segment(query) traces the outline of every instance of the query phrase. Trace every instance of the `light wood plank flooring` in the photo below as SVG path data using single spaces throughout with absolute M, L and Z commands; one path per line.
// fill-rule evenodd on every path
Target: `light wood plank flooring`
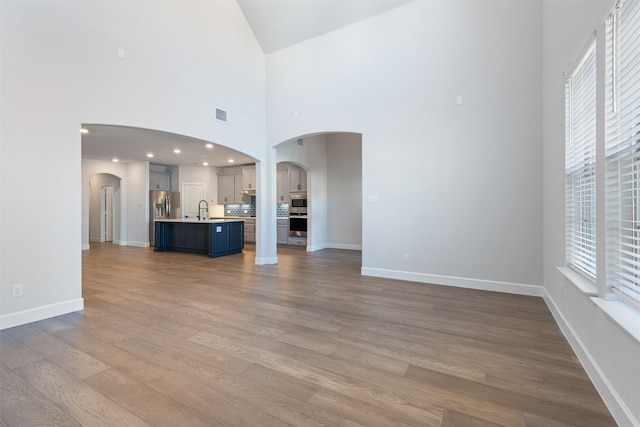
M 83 290 L 85 311 L 0 331 L 0 425 L 17 426 L 164 426 L 281 426 L 502 426 L 551 427 L 564 426 L 599 427 L 616 425 L 544 304 L 539 298 L 396 281 L 360 276 L 360 252 L 327 249 L 309 254 L 300 249 L 280 248 L 278 266 L 255 266 L 252 247 L 237 255 L 212 260 L 205 256 L 171 253 L 155 253 L 149 249 L 92 243 L 92 249 L 83 253 Z

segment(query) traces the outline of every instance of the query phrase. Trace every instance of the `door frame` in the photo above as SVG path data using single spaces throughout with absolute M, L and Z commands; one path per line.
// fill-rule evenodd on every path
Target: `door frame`
M 106 242 L 110 241 L 113 242 L 114 222 L 114 201 L 113 194 L 114 186 L 110 184 L 101 186 L 100 197 L 100 242 Z M 109 213 L 107 210 L 109 204 L 111 208 L 110 217 L 110 221 L 107 221 L 107 217 Z M 107 234 L 110 228 L 111 234 L 111 240 L 107 240 L 108 238 Z M 107 203 L 107 197 L 110 197 L 110 203 Z
M 188 195 L 187 187 L 201 187 L 202 200 L 207 200 L 206 184 L 202 182 L 186 182 L 182 183 L 181 204 L 181 209 L 182 217 L 185 218 L 190 213 L 187 207 L 187 193 Z

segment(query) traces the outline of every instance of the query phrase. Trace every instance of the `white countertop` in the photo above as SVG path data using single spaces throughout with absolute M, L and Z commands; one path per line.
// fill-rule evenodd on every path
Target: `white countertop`
M 211 219 L 216 220 L 255 220 L 256 218 L 257 217 L 243 216 L 228 216 L 220 217 L 222 216 L 218 216 L 216 217 L 211 217 Z
M 190 218 L 184 219 L 154 219 L 155 222 L 160 222 L 183 223 L 199 223 L 203 224 L 216 223 L 232 222 L 244 220 L 239 218 L 231 218 L 227 217 L 227 219 L 212 219 L 204 221 L 203 220 L 199 220 L 195 218 L 191 219 Z
M 242 217 L 238 216 L 226 216 L 224 217 L 213 217 L 210 219 L 215 220 L 225 219 L 234 220 L 238 219 L 243 220 L 254 220 L 257 218 L 255 217 L 245 217 L 247 216 Z M 287 216 L 278 216 L 277 219 L 281 220 L 285 220 L 290 218 Z

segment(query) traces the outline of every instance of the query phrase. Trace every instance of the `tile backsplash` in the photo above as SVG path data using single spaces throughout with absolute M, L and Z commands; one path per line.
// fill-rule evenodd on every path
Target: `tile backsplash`
M 227 216 L 240 216 L 240 217 L 244 216 L 248 217 L 256 215 L 256 209 L 255 204 L 232 204 L 228 205 L 225 205 L 224 210 L 224 215 Z
M 277 206 L 276 215 L 279 217 L 288 217 L 289 215 L 289 207 L 288 203 L 284 203 L 280 204 L 280 202 Z
M 250 217 L 256 215 L 256 208 L 255 204 L 229 204 L 224 206 L 224 216 L 235 216 L 244 217 L 242 216 Z M 277 204 L 277 208 L 276 215 L 279 217 L 284 217 L 289 216 L 289 207 L 287 203 L 282 204 Z

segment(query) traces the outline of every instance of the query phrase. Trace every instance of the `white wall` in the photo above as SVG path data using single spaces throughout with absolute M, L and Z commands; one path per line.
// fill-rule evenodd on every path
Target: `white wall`
M 216 168 L 200 166 L 180 166 L 179 169 L 180 172 L 179 187 L 178 191 L 182 192 L 182 186 L 186 183 L 200 183 L 204 184 L 206 193 L 205 198 L 210 204 L 210 200 L 215 199 L 211 196 L 214 195 L 217 197 L 217 178 L 216 176 L 215 186 L 212 186 L 211 177 L 211 171 Z M 215 190 L 211 187 L 216 187 Z
M 0 329 L 83 308 L 81 285 L 81 253 L 77 243 L 88 241 L 88 225 L 81 214 L 89 206 L 82 199 L 87 192 L 88 179 L 81 182 L 81 140 L 79 130 L 81 123 L 113 124 L 161 130 L 218 143 L 260 159 L 266 157 L 265 130 L 265 58 L 236 2 L 223 0 L 214 2 L 0 2 L 0 36 L 2 40 L 2 60 L 0 66 L 1 109 L 0 150 L 0 229 L 3 250 L 0 255 Z M 149 208 L 144 204 L 128 206 L 128 239 L 132 242 L 146 242 L 147 227 L 131 227 L 147 219 L 141 212 Z M 45 184 L 56 191 L 39 192 L 39 202 L 45 206 L 59 206 L 43 220 L 40 209 L 20 209 L 33 202 L 33 192 L 24 189 L 41 189 Z M 215 106 L 229 111 L 229 124 L 214 121 Z M 10 298 L 11 284 L 24 284 L 24 297 Z M 125 49 L 125 61 L 117 57 L 117 48 Z M 32 268 L 35 259 L 39 268 Z
M 542 271 L 541 68 L 541 1 L 499 2 L 488 1 L 420 2 L 402 6 L 367 20 L 267 55 L 267 140 L 273 146 L 301 135 L 345 131 L 362 133 L 362 183 L 364 200 L 376 195 L 378 204 L 363 203 L 363 272 L 367 274 L 536 294 L 541 294 Z M 411 263 L 403 263 L 403 254 L 410 254 Z M 456 105 L 457 96 L 463 96 L 463 105 Z M 404 208 L 408 215 L 397 220 Z
M 205 200 L 207 200 L 209 207 L 209 216 L 213 216 L 215 212 L 220 212 L 220 210 L 213 207 L 217 205 L 217 168 L 200 166 L 183 166 L 179 166 L 179 173 L 180 177 L 179 182 L 179 191 L 183 194 L 183 184 L 188 183 L 202 183 L 205 187 Z M 182 199 L 180 203 L 184 203 L 184 199 Z M 182 208 L 182 212 L 184 212 L 184 208 Z
M 339 133 L 327 135 L 327 241 L 329 247 L 358 250 L 362 248 L 362 136 L 358 134 Z
M 207 168 L 208 175 L 206 187 L 207 191 L 207 196 L 209 207 L 209 217 L 219 216 L 219 212 L 223 217 L 224 213 L 223 205 L 217 205 L 218 195 L 218 178 L 217 174 L 218 168 L 212 167 Z
M 594 30 L 602 31 L 600 25 L 612 1 L 544 2 L 543 13 L 544 24 L 543 93 L 544 237 L 544 280 L 547 302 L 557 320 L 620 426 L 640 425 L 640 343 L 625 332 L 586 296 L 560 274 L 557 268 L 565 265 L 564 181 L 564 74 L 568 74 L 588 42 L 592 39 Z
M 145 161 L 141 162 L 131 163 L 127 165 L 127 180 L 128 184 L 127 193 L 127 216 L 128 220 L 127 225 L 127 245 L 131 246 L 146 247 L 150 247 L 149 237 L 149 162 Z
M 170 166 L 166 166 L 167 170 L 171 173 L 170 187 L 170 191 L 180 191 L 179 178 L 179 167 L 176 165 L 172 165 Z
M 307 193 L 309 201 L 308 212 L 308 223 L 307 250 L 312 251 L 327 248 L 327 135 L 304 136 L 302 146 L 298 144 L 296 140 L 278 145 L 277 150 L 276 163 L 283 162 L 291 162 L 303 167 L 307 172 Z M 276 168 L 273 168 L 272 180 L 276 178 Z M 275 211 L 275 195 L 271 198 Z M 275 214 L 272 222 L 275 230 Z

